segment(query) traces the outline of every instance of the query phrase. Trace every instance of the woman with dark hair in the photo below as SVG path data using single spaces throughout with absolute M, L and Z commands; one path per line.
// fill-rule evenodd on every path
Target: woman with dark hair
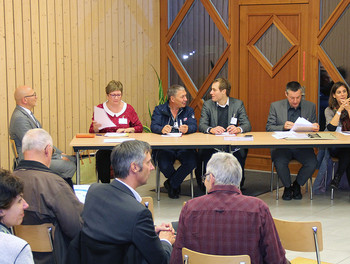
M 0 255 L 4 263 L 14 263 L 19 264 L 34 263 L 30 246 L 27 242 L 13 235 L 11 229 L 13 226 L 21 224 L 24 216 L 24 211 L 28 206 L 28 205 L 22 196 L 23 190 L 23 185 L 17 177 L 13 175 L 8 171 L 0 169 Z
M 330 93 L 329 102 L 329 106 L 325 109 L 326 125 L 326 130 L 331 131 L 350 131 L 350 97 L 349 99 L 350 94 L 349 89 L 345 83 L 341 82 L 336 82 L 332 87 Z M 332 179 L 331 186 L 334 188 L 338 188 L 342 175 L 346 172 L 349 183 L 350 183 L 350 152 L 348 148 L 330 148 L 330 156 L 339 158 L 338 168 L 333 180 Z

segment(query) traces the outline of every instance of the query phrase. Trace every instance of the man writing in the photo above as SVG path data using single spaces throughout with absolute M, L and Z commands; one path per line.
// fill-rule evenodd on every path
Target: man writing
M 298 200 L 302 199 L 302 196 L 300 186 L 304 185 L 311 176 L 315 170 L 317 165 L 317 160 L 313 148 L 304 148 L 286 149 L 280 148 L 278 149 L 271 149 L 271 157 L 274 162 L 277 173 L 285 188 L 282 197 L 285 200 L 297 199 Z M 311 102 L 302 99 L 302 87 L 298 82 L 292 81 L 287 84 L 285 92 L 286 99 L 271 103 L 268 119 L 266 126 L 266 131 L 287 131 L 291 129 L 298 118 L 302 117 L 314 124 L 312 130 L 315 132 L 319 131 L 319 126 L 316 122 L 317 118 L 315 105 Z M 294 181 L 292 186 L 290 173 L 288 165 L 291 159 L 295 159 L 302 164 L 295 181 Z
M 285 251 L 282 246 L 277 233 L 272 216 L 267 205 L 261 200 L 257 198 L 243 195 L 239 189 L 242 173 L 242 169 L 238 161 L 233 155 L 227 153 L 219 152 L 213 154 L 207 165 L 207 172 L 202 178 L 209 194 L 188 201 L 184 206 L 181 212 L 177 232 L 177 237 L 171 257 L 171 264 L 178 264 L 183 263 L 181 251 L 183 247 L 206 254 L 221 255 L 249 255 L 251 259 L 251 263 L 258 263 L 281 264 L 289 263 L 285 257 Z
M 35 91 L 31 87 L 27 86 L 21 86 L 16 89 L 14 95 L 16 102 L 16 107 L 11 117 L 10 124 L 9 132 L 10 136 L 15 142 L 16 148 L 19 156 L 19 160 L 23 159 L 22 148 L 22 140 L 24 135 L 28 130 L 36 128 L 42 128 L 40 122 L 34 117 L 33 110 L 37 103 L 38 98 Z M 62 177 L 72 186 L 72 182 L 71 179 L 74 174 L 76 170 L 75 157 L 65 155 L 63 152 L 55 147 L 54 146 L 55 152 L 52 156 L 52 159 L 50 167 L 52 170 Z
M 171 224 L 165 224 L 154 227 L 151 212 L 141 204 L 141 196 L 134 190 L 138 187 L 146 184 L 151 171 L 155 169 L 152 163 L 149 144 L 142 141 L 135 140 L 124 142 L 114 148 L 111 155 L 111 160 L 116 179 L 109 184 L 93 184 L 87 194 L 83 214 L 84 225 L 81 233 L 89 239 L 87 240 L 92 240 L 104 249 L 109 245 L 117 245 L 119 249 L 134 247 L 139 258 L 135 263 L 143 263 L 142 261 L 149 263 L 168 263 L 172 249 L 172 245 L 175 240 L 174 232 Z M 104 255 L 104 263 L 123 263 L 126 257 L 122 252 L 116 256 L 113 250 L 107 251 Z M 82 258 L 86 257 L 83 252 Z

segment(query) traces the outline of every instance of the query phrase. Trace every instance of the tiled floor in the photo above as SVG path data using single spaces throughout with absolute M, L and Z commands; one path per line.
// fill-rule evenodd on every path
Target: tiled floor
M 312 221 L 319 221 L 322 223 L 324 248 L 321 254 L 321 260 L 327 262 L 337 264 L 350 264 L 350 196 L 349 192 L 336 191 L 335 195 L 335 199 L 331 202 L 329 193 L 322 195 L 314 195 L 314 198 L 311 202 L 308 193 L 304 195 L 302 200 L 283 201 L 281 198 L 278 202 L 275 198 L 275 192 L 264 194 L 258 197 L 268 204 L 273 217 L 289 220 Z M 137 189 L 141 196 L 149 196 L 153 197 L 154 203 L 155 223 L 159 224 L 163 222 L 177 221 L 184 201 L 186 201 L 191 197 L 183 196 L 175 200 L 169 199 L 165 193 L 161 193 L 161 200 L 157 202 L 156 197 L 156 193 L 150 190 L 154 189 L 155 183 L 155 174 L 153 171 L 147 184 Z M 315 259 L 315 253 L 304 253 L 287 251 L 287 258 L 292 259 L 298 256 Z M 280 189 L 281 196 L 283 189 Z M 163 183 L 164 178 L 160 179 Z

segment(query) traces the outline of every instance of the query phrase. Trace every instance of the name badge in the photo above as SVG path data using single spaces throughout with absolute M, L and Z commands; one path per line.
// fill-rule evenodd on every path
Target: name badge
M 127 119 L 127 118 L 122 117 L 124 118 L 119 118 L 119 124 L 128 124 Z
M 237 125 L 237 118 L 236 117 L 232 117 L 230 123 L 232 125 Z

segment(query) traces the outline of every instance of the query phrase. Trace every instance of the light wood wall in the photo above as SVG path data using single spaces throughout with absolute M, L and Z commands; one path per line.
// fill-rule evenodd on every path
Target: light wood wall
M 153 0 L 21 0 L 0 0 L 0 117 L 1 121 L 0 144 L 0 167 L 8 169 L 12 167 L 12 152 L 9 145 L 8 134 L 8 126 L 15 104 L 13 96 L 15 87 L 25 84 L 33 87 L 38 96 L 38 104 L 33 112 L 45 129 L 52 135 L 54 144 L 67 153 L 73 153 L 68 143 L 77 132 L 88 132 L 94 106 L 106 100 L 104 88 L 111 79 L 120 80 L 124 86 L 123 100 L 131 104 L 135 109 L 142 123 L 150 125 L 147 102 L 149 102 L 152 110 L 157 100 L 158 90 L 156 77 L 151 65 L 159 72 L 160 38 L 159 0 Z

